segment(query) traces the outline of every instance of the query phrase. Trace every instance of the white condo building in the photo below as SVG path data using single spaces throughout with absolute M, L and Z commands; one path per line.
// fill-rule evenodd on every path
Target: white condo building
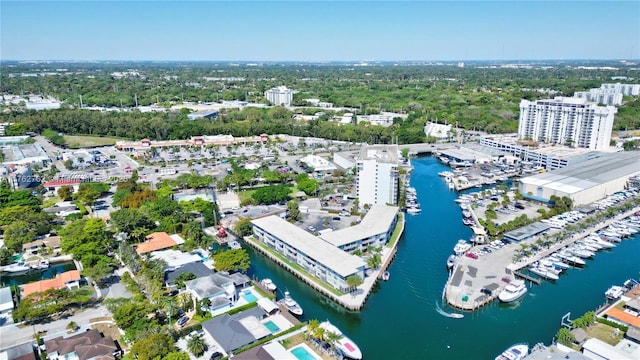
M 557 97 L 553 99 L 546 99 L 534 101 L 522 100 L 520 104 L 520 114 L 518 134 L 520 139 L 528 139 L 544 143 L 560 144 L 595 150 L 605 149 L 609 147 L 614 117 L 617 110 L 614 106 L 599 106 L 584 99 L 578 98 Z
M 285 86 L 281 86 L 267 90 L 264 94 L 267 100 L 276 106 L 281 105 L 286 106 L 290 106 L 291 104 L 294 92 L 293 90 L 289 89 Z
M 399 152 L 398 145 L 371 145 L 373 146 L 363 146 L 356 161 L 357 172 L 356 187 L 356 194 L 359 200 L 360 208 L 366 204 L 373 205 L 397 204 L 398 196 L 398 157 Z

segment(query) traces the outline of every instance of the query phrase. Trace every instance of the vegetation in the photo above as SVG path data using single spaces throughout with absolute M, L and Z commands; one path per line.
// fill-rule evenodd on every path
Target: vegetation
M 230 249 L 213 255 L 214 265 L 217 271 L 225 271 L 230 272 L 241 271 L 245 272 L 250 266 L 250 261 L 249 254 L 243 249 Z
M 46 319 L 54 316 L 66 310 L 88 303 L 92 298 L 92 288 L 81 288 L 72 290 L 62 289 L 50 289 L 44 292 L 36 293 L 31 294 L 21 299 L 12 315 L 15 322 L 24 321 L 28 324 L 37 321 Z
M 236 224 L 234 229 L 237 234 L 242 237 L 249 236 L 253 233 L 252 227 L 251 220 L 250 218 L 241 218 Z
M 558 343 L 571 347 L 571 346 L 575 341 L 575 337 L 568 328 L 564 327 L 562 327 L 556 334 L 556 338 L 558 342 Z
M 286 186 L 282 185 L 274 185 L 276 186 L 271 186 L 259 188 L 252 194 L 252 198 L 259 204 L 270 204 L 277 203 L 284 200 L 288 198 L 290 192 L 290 188 Z

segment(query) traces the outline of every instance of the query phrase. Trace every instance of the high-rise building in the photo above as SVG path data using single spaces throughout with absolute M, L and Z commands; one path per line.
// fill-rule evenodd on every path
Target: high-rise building
M 614 106 L 599 106 L 595 103 L 591 103 L 582 98 L 557 97 L 553 99 L 546 99 L 534 101 L 522 100 L 520 104 L 520 113 L 518 135 L 521 140 L 532 140 L 544 143 L 561 144 L 573 147 L 588 148 L 594 150 L 599 150 L 609 147 L 614 117 L 617 110 Z
M 389 204 L 396 205 L 398 200 L 398 158 L 399 150 L 397 145 L 371 145 L 373 146 L 363 146 L 356 161 L 357 174 L 356 185 L 356 194 L 359 200 L 360 208 L 366 204 L 371 205 L 382 205 Z
M 286 106 L 290 106 L 291 104 L 294 92 L 293 90 L 286 88 L 286 86 L 281 86 L 267 90 L 264 94 L 267 100 L 273 104 L 277 106 L 281 105 Z

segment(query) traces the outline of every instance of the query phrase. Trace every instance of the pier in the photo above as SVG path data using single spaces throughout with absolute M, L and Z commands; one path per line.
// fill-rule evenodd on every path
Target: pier
M 532 239 L 519 243 L 512 243 L 490 253 L 480 256 L 477 260 L 466 256 L 462 256 L 453 270 L 446 284 L 445 296 L 449 305 L 462 310 L 473 311 L 495 299 L 507 284 L 502 278 L 512 279 L 517 276 L 533 281 L 537 284 L 541 283 L 541 279 L 527 276 L 520 271 L 543 258 L 583 238 L 608 226 L 614 221 L 620 220 L 632 215 L 640 210 L 640 206 L 635 206 L 629 210 L 564 238 L 553 245 L 515 263 L 512 261 L 522 243 L 534 244 L 537 238 Z M 554 231 L 551 235 L 558 235 L 562 229 Z
M 538 277 L 533 277 L 526 274 L 524 274 L 521 272 L 514 272 L 514 274 L 515 276 L 534 283 L 538 285 L 542 284 L 541 283 L 541 279 Z
M 391 247 L 385 247 L 382 254 L 382 264 L 380 268 L 373 270 L 373 273 L 363 279 L 363 283 L 359 286 L 353 292 L 340 295 L 336 294 L 338 290 L 332 288 L 321 280 L 294 268 L 288 259 L 285 262 L 283 254 L 277 253 L 251 236 L 243 238 L 245 244 L 250 246 L 276 263 L 291 273 L 306 284 L 341 306 L 351 311 L 359 311 L 364 305 L 376 282 L 380 279 L 381 275 L 390 264 L 396 253 L 397 249 L 397 245 L 404 231 L 405 221 L 403 216 L 400 216 L 395 228 L 400 227 L 395 240 L 393 238 L 389 241 L 395 241 Z

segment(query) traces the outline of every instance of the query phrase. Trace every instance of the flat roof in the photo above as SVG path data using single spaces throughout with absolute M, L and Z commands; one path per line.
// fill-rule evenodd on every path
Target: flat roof
M 545 231 L 551 227 L 549 225 L 541 222 L 536 222 L 531 224 L 530 224 L 521 228 L 505 233 L 504 237 L 511 239 L 515 241 L 521 241 Z
M 364 146 L 362 147 L 358 156 L 358 160 L 372 160 L 374 159 L 378 162 L 383 163 L 387 163 L 398 164 L 398 155 L 399 149 L 398 145 L 370 145 L 368 146 Z
M 397 215 L 398 207 L 383 205 L 373 205 L 359 224 L 343 229 L 325 233 L 319 236 L 319 237 L 332 245 L 337 247 L 359 240 L 387 232 L 387 231 Z
M 553 190 L 561 191 L 570 194 L 576 193 L 604 183 L 624 177 L 640 173 L 640 152 L 636 151 L 629 152 L 612 153 L 576 164 L 570 165 L 560 169 L 552 170 L 548 172 L 523 178 L 520 181 L 524 184 L 536 186 L 543 186 Z
M 348 276 L 358 272 L 358 268 L 366 266 L 365 261 L 354 255 L 352 255 L 340 249 L 275 215 L 271 215 L 263 218 L 256 219 L 251 221 L 254 225 L 260 228 L 283 241 L 322 265 L 334 271 L 345 278 Z
M 4 288 L 0 288 L 0 311 L 4 311 L 13 309 L 13 305 L 14 305 L 10 287 L 2 287 Z
M 485 154 L 480 152 L 469 148 L 461 147 L 456 148 L 446 149 L 440 151 L 441 154 L 455 159 L 459 161 L 465 161 L 474 162 L 478 159 L 483 159 L 490 158 Z

